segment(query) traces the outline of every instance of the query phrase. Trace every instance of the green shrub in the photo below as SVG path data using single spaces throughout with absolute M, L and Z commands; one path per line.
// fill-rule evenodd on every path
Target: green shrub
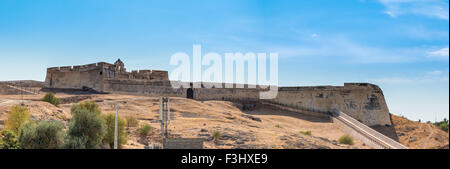
M 77 110 L 85 109 L 90 112 L 96 115 L 101 115 L 101 110 L 98 105 L 94 102 L 83 102 L 85 103 L 81 103 L 73 105 L 71 109 L 71 113 L 72 115 L 77 112 L 78 112 Z
M 35 127 L 33 123 L 31 122 L 27 123 L 25 123 L 21 128 L 18 137 L 19 147 L 22 149 L 33 149 L 35 133 Z
M 109 144 L 110 147 L 114 147 L 114 142 L 115 122 L 115 114 L 113 114 L 112 113 L 104 116 L 104 117 L 106 124 L 106 133 L 104 137 L 103 138 L 103 142 Z M 120 118 L 118 118 L 118 148 L 122 148 L 122 145 L 126 144 L 127 140 L 127 136 L 128 137 L 125 129 L 126 123 L 126 122 L 124 119 Z
M 438 126 L 442 129 L 441 130 L 448 132 L 449 130 L 449 125 L 447 123 L 443 123 Z
M 338 141 L 340 142 L 338 143 L 350 145 L 354 145 L 354 141 L 352 137 L 348 135 L 342 135 L 344 136 L 340 137 Z
M 68 149 L 87 149 L 86 144 L 88 140 L 86 137 L 82 136 L 76 136 L 78 137 L 70 136 L 68 135 L 65 139 L 65 148 Z
M 312 135 L 312 132 L 310 131 L 301 131 L 299 132 L 305 135 L 309 135 L 308 136 Z
M 63 147 L 64 143 L 64 136 L 65 134 L 63 130 L 63 124 L 59 122 L 55 121 L 41 121 L 36 126 L 32 123 L 28 123 L 21 128 L 19 136 L 19 142 L 20 148 L 25 149 L 58 149 Z
M 274 126 L 277 128 L 282 128 L 282 126 L 278 124 Z
M 7 120 L 5 122 L 5 128 L 10 130 L 17 134 L 18 133 L 21 126 L 26 122 L 27 122 L 30 116 L 30 114 L 27 108 L 23 106 L 14 106 L 8 114 L 7 116 Z
M 42 100 L 42 101 L 47 102 L 53 105 L 58 107 L 59 106 L 61 102 L 59 98 L 58 98 L 52 93 L 50 92 L 46 94 Z
M 0 131 L 0 149 L 18 149 L 19 147 L 19 143 L 18 143 L 16 134 L 13 131 L 9 130 L 4 130 Z
M 72 118 L 70 122 L 69 129 L 67 134 L 66 143 L 66 148 L 75 149 L 94 149 L 98 148 L 101 143 L 106 131 L 106 127 L 105 120 L 101 116 L 101 111 L 95 103 L 91 104 L 92 103 L 77 104 L 73 106 L 71 110 Z
M 214 141 L 218 141 L 222 136 L 220 132 L 221 131 L 215 131 L 213 134 L 213 139 Z
M 148 124 L 145 124 L 141 126 L 138 130 L 139 135 L 142 137 L 146 137 L 147 136 L 152 132 L 153 128 Z
M 137 127 L 139 125 L 139 121 L 134 117 L 132 116 L 128 116 L 127 118 L 126 116 L 127 127 Z

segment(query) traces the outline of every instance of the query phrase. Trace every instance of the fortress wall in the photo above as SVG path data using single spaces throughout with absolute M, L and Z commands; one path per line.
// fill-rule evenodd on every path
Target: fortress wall
M 47 71 L 47 75 L 45 83 L 45 87 L 50 88 L 77 89 L 81 89 L 84 87 L 88 87 L 98 91 L 103 91 L 103 71 L 101 67 L 96 66 L 96 64 L 90 64 L 92 65 L 77 66 L 73 68 L 71 67 L 49 68 Z
M 259 91 L 258 89 L 246 88 L 203 88 L 199 89 L 194 89 L 194 98 L 197 100 L 222 100 L 241 101 L 259 101 Z
M 329 86 L 317 87 L 294 87 L 280 88 L 277 98 L 270 101 L 279 104 L 287 105 L 291 107 L 296 107 L 302 109 L 310 109 L 315 111 L 330 112 L 334 109 L 337 109 L 369 126 L 378 125 L 392 125 L 389 115 L 389 111 L 386 104 L 383 93 L 379 87 L 375 85 L 363 83 L 347 83 L 342 87 Z
M 109 79 L 104 81 L 104 92 L 118 93 L 122 93 L 137 94 L 151 96 L 161 96 L 182 97 L 186 97 L 186 89 L 173 89 L 170 85 L 170 81 L 159 81 L 137 80 L 123 80 Z

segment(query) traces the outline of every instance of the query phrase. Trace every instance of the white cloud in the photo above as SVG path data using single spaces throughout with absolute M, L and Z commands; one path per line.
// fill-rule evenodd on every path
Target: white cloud
M 427 57 L 429 58 L 443 60 L 448 60 L 449 58 L 449 47 L 447 47 L 437 50 L 429 52 L 428 53 Z
M 268 51 L 278 52 L 280 57 L 315 58 L 333 58 L 331 57 L 340 58 L 343 62 L 354 63 L 362 63 L 366 64 L 375 63 L 399 63 L 423 61 L 428 60 L 427 55 L 429 55 L 430 48 L 424 47 L 409 47 L 401 48 L 379 47 L 364 45 L 342 37 L 328 37 L 326 38 L 319 38 L 312 42 L 311 41 L 302 45 L 274 48 L 272 48 Z
M 445 20 L 449 20 L 449 5 L 448 1 L 444 0 L 378 0 L 386 7 L 386 11 L 383 12 L 391 17 L 395 17 L 399 15 L 404 15 L 409 14 L 426 16 L 440 19 Z
M 436 70 L 437 71 L 432 71 L 427 73 L 428 76 L 435 76 L 443 74 L 442 73 L 442 71 Z
M 414 82 L 414 80 L 408 78 L 398 77 L 391 77 L 389 78 L 384 78 L 374 79 L 373 81 L 378 83 L 385 84 L 393 85 L 404 84 L 409 84 Z
M 423 75 L 421 75 L 414 77 L 392 77 L 373 79 L 369 81 L 371 81 L 382 84 L 393 85 L 399 85 L 417 83 L 448 83 L 449 81 L 449 76 L 448 71 L 444 72 L 445 71 L 436 70 L 434 71 L 427 72 Z
M 315 33 L 314 32 L 311 36 L 312 38 L 316 38 L 318 35 Z

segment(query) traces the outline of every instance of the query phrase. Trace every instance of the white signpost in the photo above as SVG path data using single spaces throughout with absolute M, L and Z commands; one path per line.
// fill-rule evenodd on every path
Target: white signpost
M 118 149 L 118 104 L 116 104 L 115 107 L 116 108 L 115 121 L 114 137 L 114 149 Z

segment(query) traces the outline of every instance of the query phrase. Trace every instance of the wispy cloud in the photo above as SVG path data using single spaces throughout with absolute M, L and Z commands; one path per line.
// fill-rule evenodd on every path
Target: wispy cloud
M 392 77 L 380 78 L 369 80 L 371 81 L 382 84 L 393 85 L 400 85 L 416 83 L 437 83 L 441 82 L 448 83 L 449 81 L 449 77 L 448 70 L 446 71 L 435 70 L 435 71 L 426 72 L 425 74 L 420 76 L 414 77 Z
M 427 57 L 429 58 L 443 60 L 448 60 L 449 58 L 449 47 L 447 47 L 437 50 L 429 52 L 428 53 Z
M 448 1 L 444 0 L 378 0 L 386 7 L 386 11 L 383 12 L 392 17 L 396 17 L 400 15 L 404 15 L 409 14 L 426 16 L 440 19 L 445 20 L 449 20 L 449 5 Z
M 295 46 L 272 48 L 270 51 L 278 52 L 281 58 L 285 57 L 286 58 L 292 57 L 301 58 L 315 58 L 319 57 L 326 58 L 340 58 L 343 62 L 360 64 L 383 63 L 402 63 L 422 61 L 427 61 L 431 59 L 436 60 L 435 55 L 442 57 L 439 52 L 429 52 L 434 50 L 427 47 L 407 47 L 397 48 L 374 46 L 364 45 L 344 37 L 316 37 L 314 41 L 307 44 Z

